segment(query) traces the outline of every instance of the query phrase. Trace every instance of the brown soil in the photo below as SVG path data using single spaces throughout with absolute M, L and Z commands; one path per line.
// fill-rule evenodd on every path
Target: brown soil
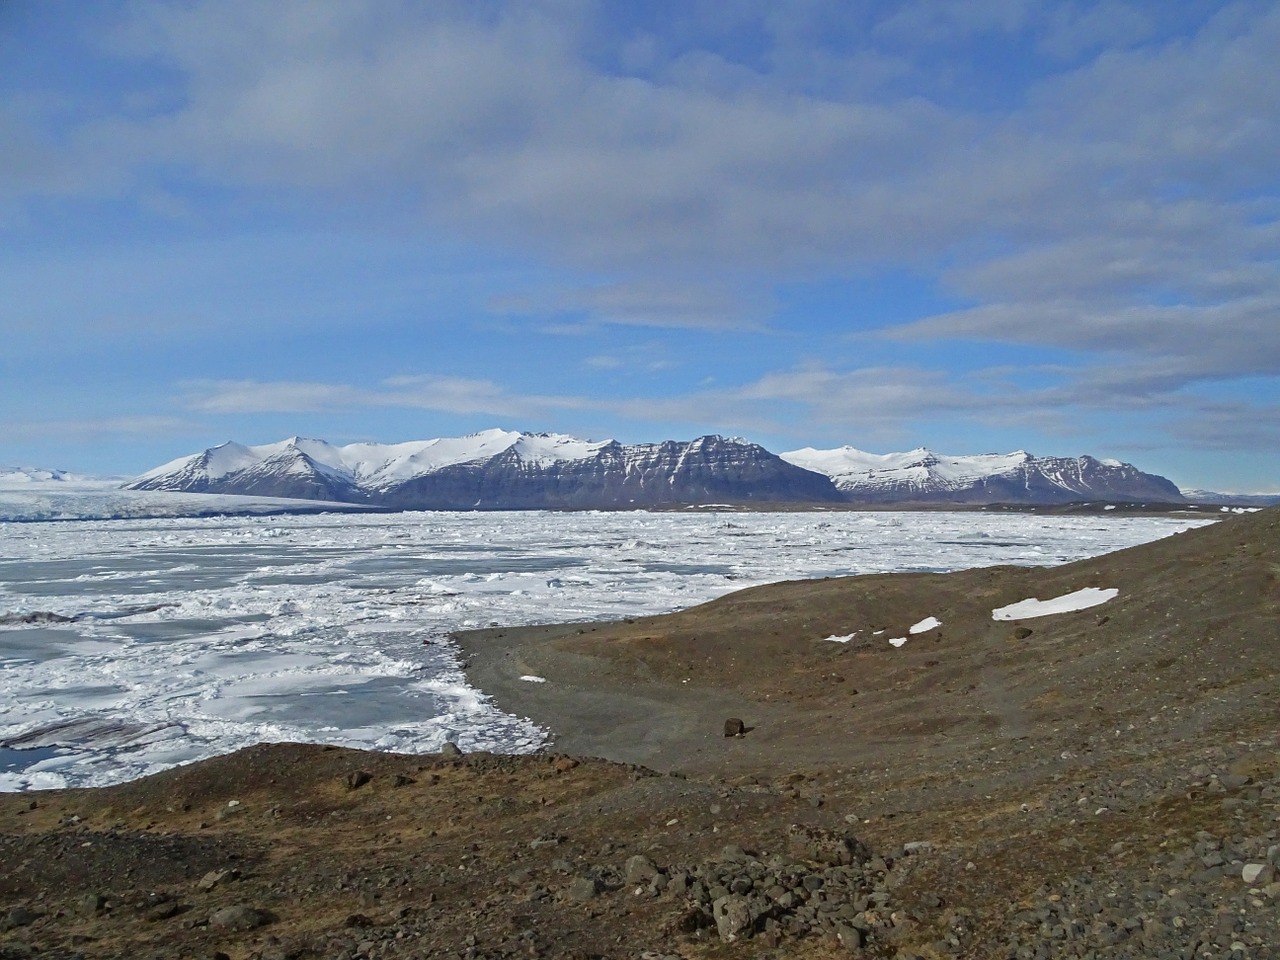
M 732 844 L 760 862 L 785 849 L 792 823 L 854 834 L 883 857 L 884 915 L 867 918 L 866 956 L 1001 956 L 1177 956 L 1178 943 L 1214 956 L 1268 957 L 1280 890 L 1242 886 L 1240 865 L 1275 845 L 1280 809 L 1280 510 L 1271 509 L 1100 558 L 1053 568 L 991 568 L 944 575 L 905 574 L 784 583 L 744 591 L 681 613 L 618 623 L 487 630 L 460 635 L 473 681 L 505 708 L 549 726 L 555 749 L 537 757 L 409 757 L 294 745 L 261 746 L 110 789 L 0 796 L 0 957 L 441 957 L 837 956 L 848 949 L 817 921 L 808 930 L 760 921 L 758 935 L 724 943 L 696 898 L 625 883 L 627 858 L 643 853 L 667 874 L 736 856 Z M 991 609 L 1030 597 L 1048 598 L 1090 586 L 1119 588 L 1119 597 L 1094 609 L 1013 623 L 992 621 Z M 261 911 L 254 930 L 221 929 L 209 919 L 233 904 Z M 1083 934 L 1059 940 L 1055 924 L 1080 902 Z M 1178 860 L 1185 848 L 1223 851 L 1223 866 Z M 1095 915 L 1085 894 L 1094 883 L 1111 891 Z M 943 626 L 911 637 L 907 628 L 931 615 Z M 729 717 L 745 721 L 745 736 L 724 737 Z M 197 882 L 217 870 L 235 871 L 207 890 Z

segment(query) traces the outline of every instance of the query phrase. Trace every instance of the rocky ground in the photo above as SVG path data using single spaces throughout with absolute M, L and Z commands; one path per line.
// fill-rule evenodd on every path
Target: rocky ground
M 550 725 L 557 742 L 542 756 L 368 754 L 314 746 L 266 745 L 109 789 L 0 796 L 0 957 L 281 958 L 735 957 L 1280 958 L 1280 511 L 1269 510 L 1094 560 L 1045 570 L 1011 568 L 781 584 L 743 592 L 680 614 L 625 623 L 485 631 L 460 637 L 476 682 L 509 708 Z M 1098 608 L 1019 622 L 992 621 L 991 609 L 1026 598 L 1055 596 L 1087 586 L 1119 589 L 1119 597 Z M 932 615 L 942 626 L 913 636 L 908 627 Z M 724 736 L 729 718 L 743 720 L 743 735 Z

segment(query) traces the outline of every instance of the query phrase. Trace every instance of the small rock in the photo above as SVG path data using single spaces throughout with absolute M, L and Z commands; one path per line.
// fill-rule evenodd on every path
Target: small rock
M 567 894 L 570 899 L 580 902 L 585 902 L 595 898 L 600 892 L 600 882 L 594 877 L 579 877 L 570 883 Z
M 745 735 L 746 731 L 746 727 L 743 721 L 739 718 L 728 718 L 724 724 L 724 737 L 741 737 Z
M 1023 626 L 1018 626 L 1012 632 L 1012 638 L 1016 640 L 1023 640 L 1031 636 L 1033 633 L 1033 629 Z
M 399 788 L 415 784 L 416 780 L 413 778 L 404 774 L 395 774 L 392 779 L 392 787 Z
M 559 773 L 565 773 L 571 771 L 579 765 L 579 761 L 571 757 L 562 757 L 557 759 L 554 765 L 554 769 Z
M 149 922 L 157 922 L 170 919 L 183 911 L 183 907 L 177 900 L 161 903 L 148 911 L 144 914 L 144 918 Z
M 208 871 L 196 884 L 197 890 L 207 893 L 225 882 L 237 880 L 240 875 L 238 870 L 232 869 Z
M 24 906 L 17 906 L 11 909 L 0 924 L 0 929 L 6 930 L 27 926 L 39 919 L 42 915 Z
M 658 875 L 659 871 L 651 859 L 643 855 L 637 855 L 629 857 L 625 864 L 624 871 L 626 882 L 631 885 L 646 883 Z
M 1274 870 L 1269 864 L 1257 863 L 1248 863 L 1243 866 L 1241 874 L 1243 882 L 1252 886 L 1264 886 L 1270 883 L 1274 876 Z
M 355 790 L 369 783 L 372 779 L 372 774 L 363 770 L 349 772 L 345 779 L 346 788 L 349 790 Z
M 209 926 L 219 929 L 239 932 L 251 930 L 266 925 L 271 921 L 271 917 L 265 912 L 243 905 L 235 905 L 218 910 L 209 917 Z
M 722 897 L 714 901 L 712 911 L 718 934 L 722 941 L 730 943 L 750 937 L 753 931 L 755 918 L 749 902 L 744 897 L 732 895 Z
M 463 752 L 457 744 L 451 741 L 447 741 L 442 746 L 440 750 L 440 757 L 448 759 L 455 759 L 462 756 Z
M 863 945 L 863 933 L 855 927 L 845 924 L 838 924 L 835 929 L 835 934 L 837 941 L 842 948 L 849 951 L 860 950 Z

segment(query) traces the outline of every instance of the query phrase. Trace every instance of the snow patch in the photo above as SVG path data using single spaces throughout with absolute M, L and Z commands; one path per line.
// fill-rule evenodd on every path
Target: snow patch
M 533 683 L 545 683 L 547 682 L 546 678 L 535 675 L 522 675 L 519 679 L 522 681 Z
M 893 647 L 898 648 L 904 645 L 907 641 L 906 636 L 901 638 L 892 638 L 888 641 Z
M 1116 597 L 1120 592 L 1115 588 L 1095 588 L 1089 587 L 1045 601 L 1033 597 L 992 611 L 993 620 L 1002 621 L 1026 619 L 1078 611 L 1101 605 Z
M 909 634 L 914 635 L 924 633 L 942 626 L 941 622 L 936 617 L 930 616 L 920 621 L 909 628 Z

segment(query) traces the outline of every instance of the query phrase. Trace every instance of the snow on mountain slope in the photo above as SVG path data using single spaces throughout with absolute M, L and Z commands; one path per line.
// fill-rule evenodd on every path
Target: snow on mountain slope
M 905 453 L 876 455 L 847 446 L 830 450 L 807 448 L 780 454 L 785 461 L 828 476 L 849 500 L 860 502 L 923 502 L 933 500 L 970 503 L 1003 502 L 1057 503 L 1088 499 L 1181 502 L 1182 495 L 1170 481 L 1116 460 L 1100 460 L 1087 456 L 1076 458 L 1036 457 L 1022 450 L 1011 453 L 959 456 L 936 454 L 922 447 Z
M 85 477 L 62 470 L 0 465 L 0 489 L 30 489 L 37 486 L 54 485 L 81 482 L 92 482 L 94 478 Z M 119 484 L 125 478 L 113 482 Z
M 780 454 L 783 459 L 797 466 L 829 476 L 842 492 L 869 487 L 901 486 L 923 490 L 957 489 L 988 476 L 1011 473 L 1034 458 L 1024 451 L 1005 454 L 958 456 L 937 455 L 923 447 L 901 453 L 873 454 L 848 446 L 827 450 L 818 450 L 811 447 Z
M 554 463 L 588 459 L 612 441 L 586 441 L 560 434 L 534 434 L 491 429 L 459 438 L 443 438 L 386 446 L 374 444 L 354 444 L 343 448 L 355 468 L 355 474 L 363 486 L 377 490 L 387 489 L 414 478 L 450 466 L 487 460 L 510 451 L 523 462 L 546 466 Z
M 293 439 L 259 446 L 224 444 L 151 470 L 127 486 L 133 489 L 306 498 L 377 504 L 403 509 L 604 509 L 728 499 L 734 502 L 840 501 L 840 494 L 825 476 L 793 466 L 761 447 L 742 440 L 710 436 L 690 441 L 626 446 L 612 440 L 587 441 L 559 434 L 525 433 L 494 429 L 463 437 L 385 445 L 365 443 L 337 447 L 318 440 Z
M 228 442 L 194 455 L 179 458 L 142 474 L 128 486 L 133 489 L 179 490 L 189 492 L 218 490 L 225 480 L 239 488 L 269 477 L 307 479 L 335 492 L 342 487 L 376 490 L 388 489 L 411 479 L 449 466 L 486 460 L 510 451 L 524 462 L 545 466 L 553 463 L 590 458 L 611 441 L 592 442 L 555 434 L 534 434 L 492 429 L 457 438 L 440 438 L 394 444 L 356 443 L 338 447 L 322 440 L 294 437 L 274 443 L 252 446 Z
M 1181 502 L 1182 496 L 1171 482 L 1123 463 L 1092 458 L 1037 458 L 1026 452 L 964 456 L 938 455 L 922 447 L 905 453 L 873 454 L 848 446 L 826 451 L 806 448 L 778 456 L 743 439 L 708 436 L 693 440 L 625 445 L 614 441 L 587 441 L 568 436 L 492 429 L 462 437 L 391 444 L 357 443 L 339 447 L 320 440 L 297 438 L 252 447 L 229 442 L 152 470 L 128 485 L 129 489 L 268 496 L 374 504 L 400 509 L 603 509 L 712 502 L 1007 503 L 1055 504 L 1086 500 Z

